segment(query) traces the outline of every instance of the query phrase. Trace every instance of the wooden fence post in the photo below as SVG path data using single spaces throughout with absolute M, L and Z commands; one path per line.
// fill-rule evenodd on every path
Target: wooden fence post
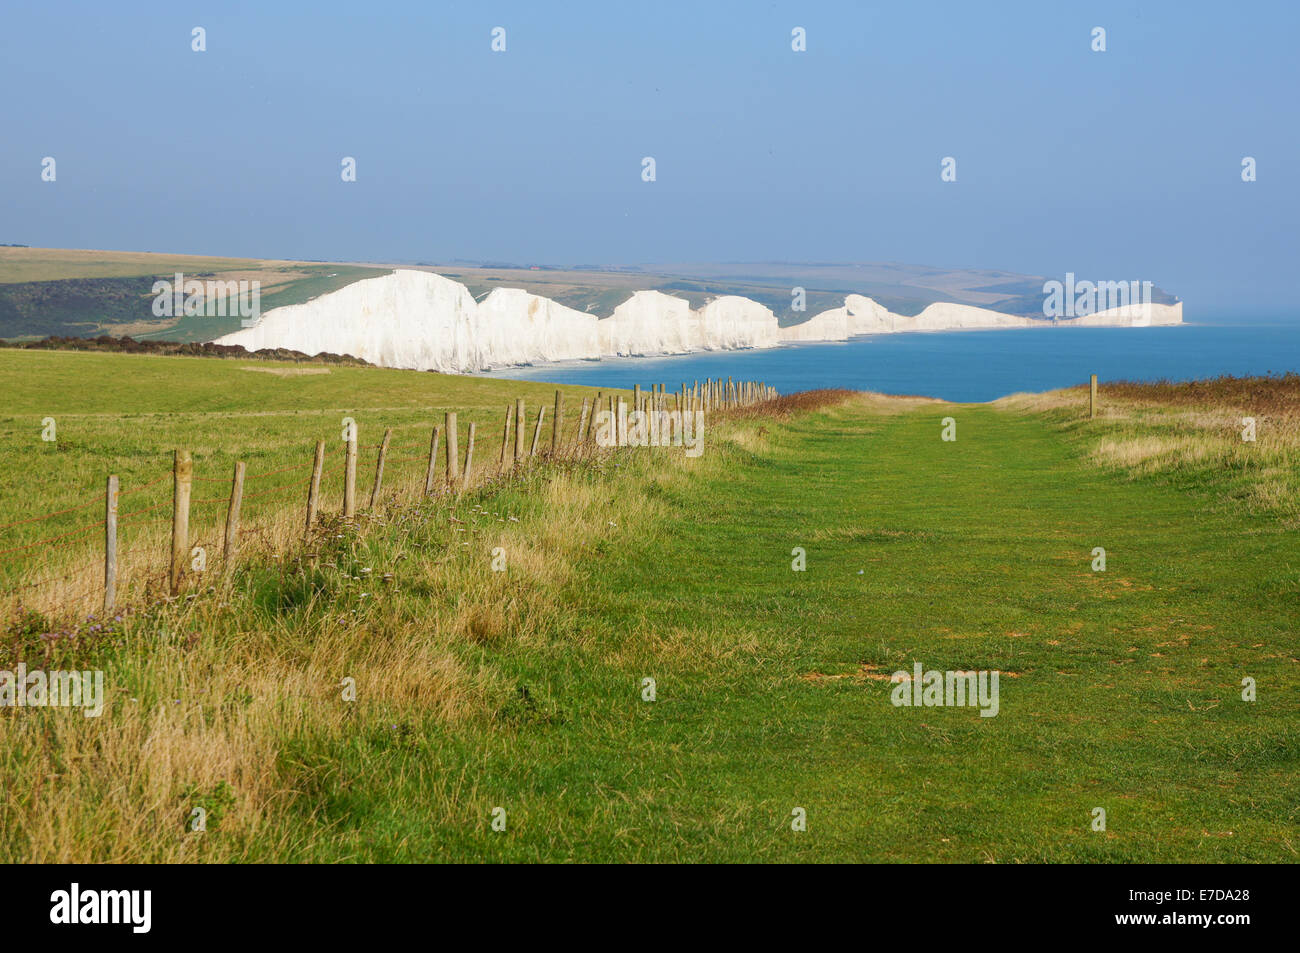
M 544 405 L 539 408 L 531 444 L 529 456 L 536 456 L 540 434 L 542 429 L 545 409 Z
M 347 441 L 345 463 L 345 478 L 343 508 L 343 515 L 345 519 L 351 519 L 355 516 L 356 506 L 355 490 L 357 455 L 357 427 L 353 422 L 349 428 L 349 435 Z
M 319 493 L 324 461 L 325 444 L 324 440 L 318 440 L 316 444 L 312 475 L 309 487 L 305 533 L 305 538 L 309 538 L 315 521 L 319 503 Z
M 515 419 L 515 445 L 513 462 L 520 463 L 526 456 L 526 448 L 525 443 L 526 435 L 525 430 L 526 416 L 524 399 L 520 398 L 516 400 Z
M 617 444 L 620 448 L 627 445 L 627 404 L 621 397 L 618 402 L 617 427 Z
M 575 444 L 580 444 L 584 442 L 589 420 L 590 410 L 587 398 L 583 397 Z
M 229 571 L 237 555 L 239 526 L 245 475 L 245 462 L 235 461 L 231 493 L 228 508 L 225 531 L 223 555 L 223 571 Z
M 512 405 L 507 404 L 503 429 L 503 439 L 500 456 L 499 467 L 499 471 L 504 471 L 506 462 L 507 453 L 510 446 L 510 437 L 511 417 L 513 409 Z
M 176 449 L 174 453 L 174 479 L 173 512 L 169 588 L 172 595 L 178 594 L 189 552 L 188 541 L 188 528 L 193 470 L 191 454 L 187 451 Z
M 1097 375 L 1093 374 L 1090 378 L 1089 413 L 1090 419 L 1095 418 L 1096 414 L 1098 392 Z
M 382 439 L 377 458 L 375 477 L 369 502 L 369 507 L 374 508 L 379 501 L 387 453 L 392 433 L 392 428 L 386 428 Z
M 435 426 L 432 433 L 425 481 L 424 494 L 427 496 L 433 494 L 436 464 L 440 435 L 440 428 Z
M 462 489 L 468 489 L 471 473 L 473 453 L 475 445 L 476 424 L 471 421 L 468 427 L 467 443 L 462 481 Z
M 459 473 L 458 423 L 456 412 L 446 412 L 445 417 L 446 443 L 446 479 L 449 489 L 454 489 Z
M 105 614 L 111 613 L 115 604 L 117 556 L 117 537 L 119 480 L 116 475 L 110 475 L 107 479 L 106 496 L 105 525 L 104 597 L 103 607 Z
M 563 395 L 561 391 L 557 390 L 555 396 L 555 402 L 552 429 L 551 451 L 553 455 L 558 451 L 562 435 L 563 421 Z
M 589 442 L 594 441 L 596 426 L 596 418 L 601 409 L 602 395 L 598 390 L 593 400 L 588 421 L 587 430 L 583 435 L 584 441 Z

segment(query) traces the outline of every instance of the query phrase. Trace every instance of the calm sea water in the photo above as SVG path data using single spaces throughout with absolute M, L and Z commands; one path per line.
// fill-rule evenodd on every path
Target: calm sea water
M 487 376 L 596 386 L 625 387 L 665 383 L 670 392 L 684 383 L 711 377 L 762 380 L 784 393 L 821 387 L 835 387 L 932 396 L 960 402 L 983 402 L 1015 392 L 1047 390 L 1086 382 L 1092 372 L 1102 380 L 1185 380 L 1221 375 L 1300 371 L 1300 318 L 1190 324 L 1174 327 L 1140 328 L 1055 328 L 877 335 L 834 344 L 804 344 L 764 350 L 713 352 L 665 358 L 618 358 L 496 370 Z

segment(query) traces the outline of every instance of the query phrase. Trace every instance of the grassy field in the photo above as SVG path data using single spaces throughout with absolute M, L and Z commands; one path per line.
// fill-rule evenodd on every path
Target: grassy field
M 1084 423 L 1077 411 L 1087 394 L 1078 389 L 1035 395 L 1018 395 L 998 401 L 1000 407 L 1040 413 L 1066 432 L 1086 426 L 1089 437 L 1089 458 L 1094 464 L 1129 477 L 1149 476 L 1182 486 L 1199 488 L 1225 505 L 1254 514 L 1273 514 L 1288 529 L 1300 528 L 1300 375 L 1292 373 L 1268 378 L 1225 377 L 1177 384 L 1117 382 L 1107 383 L 1096 420 Z M 1253 439 L 1245 439 L 1249 421 Z
M 79 279 L 163 275 L 179 271 L 189 274 L 220 271 L 253 269 L 265 266 L 289 263 L 246 259 L 120 251 L 15 247 L 0 247 L 0 284 L 38 282 Z
M 55 335 L 91 337 L 101 334 L 128 335 L 143 339 L 156 338 L 185 342 L 207 341 L 240 328 L 240 317 L 202 316 L 158 317 L 153 314 L 153 281 L 159 278 L 171 281 L 176 273 L 201 280 L 259 282 L 261 311 L 299 303 L 340 288 L 359 279 L 387 274 L 389 269 L 374 266 L 91 250 L 0 247 L 0 337 L 19 340 Z
M 555 386 L 380 369 L 139 355 L 0 350 L 0 388 L 6 396 L 0 419 L 0 593 L 17 584 L 54 577 L 53 588 L 0 595 L 0 606 L 22 598 L 28 606 L 72 603 L 89 610 L 100 591 L 104 481 L 111 472 L 121 479 L 120 530 L 130 583 L 143 588 L 160 584 L 169 524 L 172 450 L 189 449 L 196 465 L 191 536 L 212 555 L 218 554 L 234 462 L 246 462 L 245 520 L 253 529 L 247 545 L 274 554 L 299 534 L 316 440 L 327 441 L 322 506 L 330 513 L 342 507 L 342 418 L 356 420 L 359 446 L 358 492 L 368 495 L 384 428 L 393 430 L 384 478 L 388 496 L 404 496 L 423 486 L 431 432 L 449 410 L 458 412 L 462 455 L 469 423 L 477 424 L 476 458 L 483 473 L 499 461 L 505 409 L 523 396 L 531 425 L 541 404 L 551 415 Z M 591 388 L 565 387 L 567 427 L 576 428 L 582 399 L 596 394 Z M 53 419 L 55 441 L 43 440 L 46 419 Z M 50 513 L 60 514 L 49 521 L 32 519 Z
M 109 707 L 98 720 L 64 709 L 31 709 L 0 714 L 0 860 L 233 861 L 1295 861 L 1300 844 L 1297 622 L 1300 550 L 1285 511 L 1246 491 L 1251 473 L 1220 479 L 1215 453 L 1235 454 L 1236 430 L 1203 428 L 1206 453 L 1150 461 L 1106 449 L 1176 433 L 1187 414 L 1237 414 L 1217 397 L 1183 408 L 1157 392 L 1130 394 L 1087 423 L 1078 391 L 973 407 L 862 395 L 783 415 L 711 421 L 702 457 L 649 449 L 537 469 L 525 480 L 448 499 L 383 507 L 353 528 L 333 527 L 312 549 L 248 561 L 229 582 L 176 603 L 142 607 L 101 632 L 48 640 L 30 618 L 9 623 L 0 663 L 104 669 Z M 294 460 L 352 412 L 367 435 L 399 416 L 426 438 L 431 405 L 476 408 L 498 424 L 507 395 L 544 399 L 551 388 L 362 368 L 287 379 L 243 370 L 235 362 L 0 352 L 14 416 L 5 421 L 4 521 L 25 511 L 10 488 L 47 497 L 49 455 L 92 490 L 108 464 L 155 474 L 167 448 L 184 439 L 220 474 L 229 468 L 228 444 L 269 447 L 291 434 Z M 928 669 L 1001 671 L 1000 710 L 894 707 L 888 675 L 918 662 Z M 64 451 L 31 447 L 45 414 L 59 418 Z M 1285 454 L 1271 411 L 1252 450 Z M 193 807 L 208 810 L 207 833 L 188 831 Z M 1258 700 L 1242 701 L 1242 678 L 1257 680 Z M 943 417 L 955 418 L 957 440 L 941 441 Z M 793 548 L 806 549 L 807 571 L 792 572 Z M 1107 550 L 1106 571 L 1091 569 L 1097 546 Z M 806 811 L 807 831 L 791 829 L 794 809 Z M 1091 829 L 1097 807 L 1106 810 L 1106 831 Z M 356 701 L 343 700 L 344 679 L 355 679 Z M 270 450 L 250 471 L 282 460 Z

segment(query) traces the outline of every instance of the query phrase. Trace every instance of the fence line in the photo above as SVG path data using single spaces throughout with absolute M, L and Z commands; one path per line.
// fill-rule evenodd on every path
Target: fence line
M 306 491 L 305 539 L 309 542 L 321 516 L 321 481 L 324 470 L 325 440 L 317 440 L 312 462 L 291 464 L 247 474 L 245 461 L 236 460 L 231 478 L 196 475 L 190 452 L 181 448 L 174 451 L 172 471 L 136 487 L 121 488 L 116 474 L 107 478 L 106 490 L 64 509 L 0 525 L 1 531 L 104 505 L 104 517 L 64 532 L 0 551 L 2 556 L 104 531 L 102 582 L 77 595 L 77 599 L 102 589 L 105 611 L 114 609 L 121 579 L 120 530 L 171 522 L 167 590 L 178 596 L 194 571 L 188 568 L 201 534 L 191 532 L 191 510 L 225 503 L 224 534 L 219 524 L 207 528 L 223 545 L 222 573 L 228 575 L 240 552 L 240 536 L 245 532 L 264 533 L 256 524 L 244 525 L 242 508 L 249 501 L 279 498 Z M 358 450 L 378 450 L 367 510 L 383 504 L 386 463 L 426 463 L 422 496 L 443 492 L 457 496 L 471 489 L 471 475 L 492 479 L 491 470 L 473 469 L 477 422 L 468 423 L 463 460 L 460 452 L 458 414 L 448 410 L 442 425 L 433 427 L 427 453 L 418 445 L 392 444 L 393 427 L 386 428 L 381 443 L 358 445 L 355 422 L 346 430 L 342 458 L 341 518 L 351 523 L 357 516 L 356 482 Z M 575 430 L 566 440 L 563 393 L 557 389 L 551 414 L 540 404 L 532 421 L 530 441 L 527 410 L 523 397 L 507 405 L 496 479 L 530 470 L 531 461 L 588 455 L 597 444 L 596 418 L 604 412 L 613 416 L 606 446 L 629 447 L 627 428 L 628 406 L 625 399 L 608 394 L 608 409 L 602 407 L 602 393 L 583 399 Z M 720 379 L 686 384 L 671 395 L 671 412 L 721 411 L 754 405 L 777 397 L 776 391 L 761 382 L 739 382 Z M 669 393 L 663 383 L 646 390 L 636 385 L 631 410 L 642 414 L 652 439 L 659 437 L 659 414 L 670 410 Z M 1 597 L 78 577 L 102 561 L 98 557 L 68 571 L 0 588 Z M 129 512 L 119 512 L 120 498 L 139 494 L 162 483 L 170 475 L 173 482 L 171 498 Z M 306 487 L 297 481 L 245 492 L 249 482 L 309 468 L 312 472 Z M 230 485 L 229 495 L 192 498 L 193 482 Z M 440 441 L 445 449 L 444 479 L 440 482 L 435 478 Z M 150 519 L 142 517 L 171 506 L 171 514 Z M 551 428 L 548 448 L 540 442 L 547 422 Z M 414 452 L 389 457 L 391 449 Z

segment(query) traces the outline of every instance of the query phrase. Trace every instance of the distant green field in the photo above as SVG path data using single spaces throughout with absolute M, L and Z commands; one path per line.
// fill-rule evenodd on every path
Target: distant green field
M 105 250 L 34 248 L 9 246 L 0 248 L 0 284 L 161 275 L 178 271 L 192 273 L 250 269 L 282 263 L 248 258 L 233 258 Z
M 262 295 L 259 309 L 264 313 L 274 308 L 304 303 L 314 298 L 340 289 L 361 279 L 381 276 L 390 273 L 386 270 L 359 266 L 333 265 L 296 266 L 295 273 L 303 276 Z M 135 335 L 140 340 L 156 339 L 183 342 L 203 342 L 240 329 L 242 319 L 237 316 L 182 316 L 168 329 Z
M 172 281 L 176 273 L 202 281 L 260 281 L 262 312 L 285 305 L 301 303 L 363 278 L 387 274 L 389 269 L 366 266 L 105 251 L 0 247 L 0 339 L 31 339 L 49 335 L 87 337 L 105 334 L 143 339 L 157 338 L 183 342 L 206 341 L 240 328 L 240 316 L 181 316 L 173 318 L 153 314 L 155 279 Z

